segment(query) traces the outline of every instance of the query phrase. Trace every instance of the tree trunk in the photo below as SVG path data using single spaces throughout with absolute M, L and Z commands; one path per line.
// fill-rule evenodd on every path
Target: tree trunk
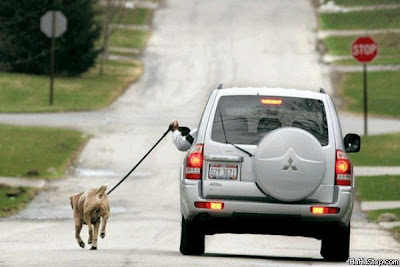
M 111 0 L 107 0 L 107 6 L 105 22 L 103 36 L 103 40 L 102 53 L 100 58 L 100 62 L 99 75 L 103 75 L 104 71 L 104 64 L 108 57 L 109 38 L 110 36 L 110 24 L 112 20 L 113 16 L 113 9 L 112 5 Z

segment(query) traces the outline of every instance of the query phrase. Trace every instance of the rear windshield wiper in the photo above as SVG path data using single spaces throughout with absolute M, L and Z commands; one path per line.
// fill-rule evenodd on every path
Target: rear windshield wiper
M 251 153 L 244 149 L 232 143 L 226 141 L 226 143 L 231 145 L 238 149 L 239 150 L 245 153 L 251 157 L 253 156 L 252 153 Z
M 239 146 L 236 145 L 227 141 L 226 133 L 225 131 L 224 124 L 221 111 L 219 108 L 219 111 L 221 122 L 223 132 L 226 145 L 227 144 L 229 144 L 233 146 L 239 150 L 247 154 L 248 156 L 253 157 L 252 153 L 251 153 L 244 149 L 239 147 Z

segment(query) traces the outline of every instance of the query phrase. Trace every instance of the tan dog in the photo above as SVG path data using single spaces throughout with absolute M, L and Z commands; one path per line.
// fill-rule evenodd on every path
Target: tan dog
M 107 183 L 98 189 L 91 189 L 87 191 L 76 194 L 70 197 L 71 205 L 74 213 L 75 229 L 75 236 L 80 247 L 84 248 L 85 244 L 82 240 L 80 236 L 81 229 L 83 224 L 88 225 L 89 235 L 88 244 L 92 244 L 91 250 L 97 250 L 97 243 L 98 233 L 100 225 L 100 217 L 102 221 L 102 225 L 100 235 L 103 239 L 105 236 L 105 229 L 108 218 L 110 214 L 110 209 L 107 195 L 105 192 L 107 188 Z

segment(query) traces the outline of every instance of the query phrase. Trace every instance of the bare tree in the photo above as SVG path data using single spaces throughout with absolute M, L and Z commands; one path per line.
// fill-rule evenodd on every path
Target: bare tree
M 125 13 L 124 10 L 126 4 L 126 0 L 106 0 L 99 3 L 105 5 L 104 15 L 103 36 L 103 42 L 101 47 L 102 53 L 100 57 L 99 75 L 102 75 L 104 71 L 104 64 L 108 57 L 109 45 L 109 41 L 114 31 L 114 28 L 110 26 L 112 22 L 115 21 L 118 23 L 123 17 Z

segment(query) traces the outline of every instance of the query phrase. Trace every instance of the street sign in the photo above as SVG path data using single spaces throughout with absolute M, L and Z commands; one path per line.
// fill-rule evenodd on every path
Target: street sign
M 352 56 L 358 61 L 362 63 L 368 63 L 370 62 L 377 56 L 378 52 L 378 44 L 369 36 L 364 36 L 356 39 L 352 44 L 351 48 Z
M 59 11 L 55 10 L 49 10 L 41 17 L 40 26 L 41 30 L 47 37 L 51 38 L 50 61 L 50 88 L 49 101 L 50 105 L 53 105 L 54 77 L 54 67 L 55 39 L 61 36 L 67 29 L 67 20 L 65 16 Z
M 47 37 L 52 38 L 57 38 L 61 36 L 67 29 L 67 20 L 65 16 L 59 11 L 54 10 L 50 10 L 45 13 L 41 18 L 40 26 L 41 30 Z M 54 30 L 53 28 L 54 25 Z
M 364 135 L 367 136 L 368 134 L 368 102 L 367 79 L 367 63 L 371 62 L 378 54 L 378 44 L 369 36 L 362 36 L 353 41 L 351 48 L 351 54 L 358 62 L 363 63 L 363 91 L 364 113 Z

